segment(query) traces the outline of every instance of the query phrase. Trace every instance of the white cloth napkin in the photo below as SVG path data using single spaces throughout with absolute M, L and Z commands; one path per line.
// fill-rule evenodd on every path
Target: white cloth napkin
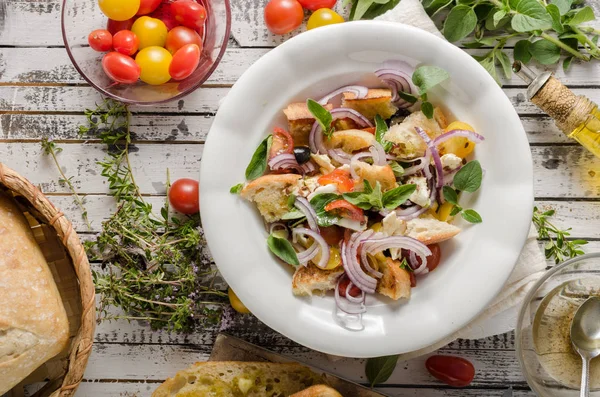
M 474 320 L 469 324 L 455 333 L 434 344 L 418 350 L 400 355 L 400 360 L 406 360 L 427 354 L 440 348 L 459 338 L 468 338 L 472 335 L 477 334 L 478 330 L 490 328 L 490 322 L 494 321 L 494 317 L 516 307 L 521 303 L 526 294 L 533 285 L 542 275 L 545 271 L 546 265 L 545 257 L 537 242 L 537 232 L 534 225 L 532 224 L 527 240 L 516 265 L 504 288 L 490 305 Z M 403 23 L 423 29 L 439 37 L 444 38 L 422 7 L 420 0 L 402 0 L 395 8 L 376 18 L 378 20 Z M 514 328 L 515 322 L 507 326 L 505 330 Z

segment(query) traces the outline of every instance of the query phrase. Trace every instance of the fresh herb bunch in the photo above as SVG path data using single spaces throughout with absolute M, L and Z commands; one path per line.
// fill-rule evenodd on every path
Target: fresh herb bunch
M 570 235 L 571 228 L 562 230 L 547 220 L 555 214 L 555 210 L 549 210 L 542 212 L 534 206 L 533 221 L 538 231 L 538 238 L 544 240 L 549 240 L 545 245 L 545 254 L 547 259 L 553 258 L 557 264 L 566 259 L 585 254 L 581 247 L 589 242 L 581 239 L 571 240 L 567 240 Z
M 194 326 L 215 323 L 219 320 L 219 306 L 225 301 L 227 294 L 214 288 L 216 273 L 211 267 L 209 256 L 203 249 L 205 245 L 198 215 L 182 218 L 170 216 L 168 198 L 157 217 L 153 212 L 152 205 L 144 200 L 134 179 L 129 156 L 131 133 L 129 129 L 131 114 L 127 106 L 109 99 L 95 109 L 85 111 L 89 126 L 80 126 L 80 133 L 99 138 L 108 148 L 108 156 L 100 163 L 102 174 L 108 180 L 110 192 L 117 202 L 117 211 L 102 224 L 103 229 L 96 239 L 85 244 L 91 260 L 102 261 L 102 270 L 93 272 L 97 292 L 100 296 L 100 319 L 110 319 L 147 320 L 153 328 L 166 328 L 178 331 L 190 331 Z M 109 309 L 110 305 L 122 309 L 123 314 L 113 314 Z M 167 170 L 167 191 L 169 186 Z

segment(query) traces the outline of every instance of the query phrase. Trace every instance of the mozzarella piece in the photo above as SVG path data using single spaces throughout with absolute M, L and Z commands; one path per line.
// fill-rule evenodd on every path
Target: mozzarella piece
M 411 176 L 406 182 L 406 184 L 416 184 L 416 189 L 414 193 L 409 197 L 409 200 L 418 205 L 423 207 L 427 207 L 431 204 L 430 201 L 430 190 L 428 186 L 427 181 L 425 177 L 417 176 Z

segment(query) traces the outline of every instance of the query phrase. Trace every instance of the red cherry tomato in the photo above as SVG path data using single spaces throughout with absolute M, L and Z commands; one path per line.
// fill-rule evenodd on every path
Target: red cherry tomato
M 451 386 L 458 387 L 464 387 L 469 385 L 472 381 L 475 375 L 475 370 L 473 364 L 467 360 L 459 357 L 438 355 L 435 355 L 428 358 L 425 365 L 428 371 L 437 379 Z
M 103 68 L 108 77 L 117 82 L 127 84 L 131 84 L 137 82 L 141 73 L 141 69 L 134 60 L 134 59 L 118 52 L 113 51 L 105 55 L 102 61 Z
M 332 9 L 336 3 L 338 1 L 336 0 L 298 0 L 301 5 L 306 9 L 313 11 L 315 11 L 322 8 L 327 8 Z
M 285 154 L 283 153 L 292 154 L 294 147 L 294 142 L 292 136 L 288 132 L 281 128 L 276 127 L 273 131 L 273 138 L 271 146 L 270 153 L 269 157 L 270 159 L 280 154 Z
M 160 19 L 166 26 L 168 30 L 170 30 L 180 25 L 176 20 L 171 8 L 171 3 L 163 2 L 156 10 L 149 15 L 153 18 Z
M 202 51 L 203 44 L 202 39 L 198 33 L 194 30 L 183 26 L 178 26 L 169 31 L 167 37 L 165 47 L 172 55 L 179 50 L 179 49 L 188 44 L 196 44 Z
M 187 178 L 183 178 L 174 182 L 169 190 L 169 200 L 174 209 L 179 212 L 185 214 L 194 214 L 199 212 L 199 182 L 195 180 Z
M 338 189 L 340 193 L 344 193 L 351 192 L 354 188 L 354 182 L 350 176 L 350 172 L 342 169 L 336 169 L 330 173 L 322 176 L 318 178 L 318 183 L 323 186 L 329 184 L 336 184 Z
M 203 26 L 206 19 L 206 10 L 202 5 L 190 0 L 177 0 L 170 5 L 176 20 L 182 25 L 194 29 L 201 29 Z
M 150 13 L 157 9 L 162 2 L 162 0 L 141 0 L 140 5 L 140 7 L 136 15 L 145 15 Z
M 88 37 L 88 42 L 91 48 L 99 52 L 104 52 L 112 50 L 113 40 L 112 34 L 108 30 L 98 29 L 90 33 Z
M 195 44 L 187 44 L 178 50 L 173 56 L 169 69 L 170 76 L 175 80 L 182 80 L 190 76 L 196 69 L 200 61 L 200 56 L 201 52 L 199 47 Z
M 124 30 L 131 30 L 131 28 L 136 18 L 135 17 L 124 21 L 117 21 L 110 19 L 108 19 L 107 24 L 107 29 L 110 33 L 114 35 L 118 32 Z
M 415 272 L 409 272 L 410 278 L 411 288 L 415 288 L 417 286 L 417 282 L 416 277 L 414 273 Z
M 325 211 L 333 211 L 337 212 L 339 216 L 350 219 L 358 221 L 364 221 L 364 213 L 362 209 L 352 204 L 345 200 L 339 199 L 340 200 L 335 200 L 329 203 L 324 207 Z
M 428 246 L 432 253 L 432 255 L 431 255 L 426 258 L 427 260 L 427 267 L 430 272 L 434 270 L 439 265 L 441 258 L 441 249 L 439 245 L 440 244 L 433 244 Z
M 320 227 L 319 229 L 321 235 L 329 245 L 335 246 L 339 245 L 340 241 L 344 238 L 344 229 L 338 226 L 334 225 L 329 227 Z
M 296 0 L 272 0 L 265 6 L 264 17 L 267 28 L 272 32 L 276 34 L 285 34 L 294 30 L 300 26 L 304 18 L 304 14 L 301 4 Z
M 129 55 L 130 56 L 134 54 L 138 51 L 139 43 L 139 38 L 132 32 L 128 30 L 123 30 L 116 33 L 113 38 L 113 46 L 116 51 L 125 55 Z
M 339 288 L 339 292 L 340 296 L 346 297 L 346 291 L 348 286 L 350 282 L 350 280 L 348 277 L 344 277 L 340 283 Z M 354 284 L 350 289 L 349 294 L 353 297 L 359 297 L 361 294 L 361 290 L 357 287 Z

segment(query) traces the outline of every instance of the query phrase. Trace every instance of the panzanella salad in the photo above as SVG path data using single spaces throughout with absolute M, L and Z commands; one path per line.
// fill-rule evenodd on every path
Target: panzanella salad
M 382 294 L 394 300 L 408 299 L 419 278 L 434 270 L 440 262 L 441 254 L 438 243 L 453 238 L 461 230 L 450 222 L 457 215 L 474 224 L 483 221 L 475 210 L 461 208 L 458 202 L 461 192 L 475 192 L 483 181 L 480 162 L 467 160 L 477 144 L 485 139 L 462 121 L 450 122 L 441 109 L 428 102 L 427 92 L 449 77 L 445 70 L 432 66 L 422 66 L 414 70 L 404 62 L 388 61 L 375 73 L 381 81 L 381 88 L 371 88 L 355 85 L 343 87 L 323 97 L 292 104 L 283 110 L 288 120 L 287 129 L 277 127 L 259 144 L 246 170 L 247 183 L 234 186 L 231 191 L 256 204 L 269 229 L 267 244 L 274 255 L 296 268 L 292 283 L 294 295 L 312 295 L 334 290 L 337 308 L 343 312 L 359 316 L 366 311 L 365 300 L 367 294 Z

